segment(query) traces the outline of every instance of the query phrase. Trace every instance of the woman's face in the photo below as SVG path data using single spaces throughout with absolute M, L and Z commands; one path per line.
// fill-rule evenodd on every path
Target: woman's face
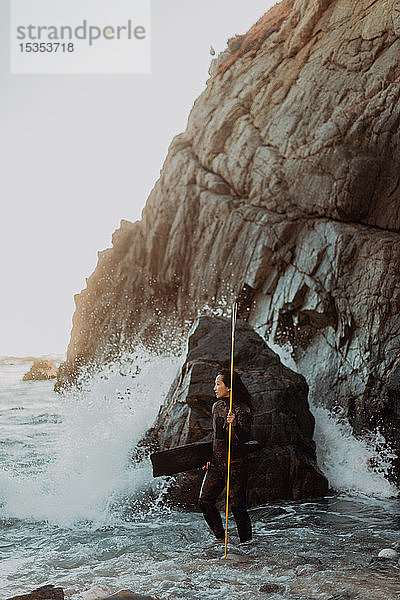
M 215 380 L 214 390 L 217 398 L 222 398 L 229 397 L 230 393 L 230 388 L 228 388 L 225 384 L 221 375 L 218 375 Z

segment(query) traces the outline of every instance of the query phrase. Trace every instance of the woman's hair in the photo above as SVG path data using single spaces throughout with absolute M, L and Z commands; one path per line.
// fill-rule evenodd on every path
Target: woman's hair
M 248 405 L 250 409 L 253 409 L 253 400 L 251 395 L 246 387 L 243 382 L 239 374 L 235 371 L 233 371 L 233 400 L 237 402 L 242 402 Z M 222 369 L 218 371 L 217 376 L 221 376 L 223 381 L 228 388 L 231 388 L 231 374 L 230 370 L 226 369 Z

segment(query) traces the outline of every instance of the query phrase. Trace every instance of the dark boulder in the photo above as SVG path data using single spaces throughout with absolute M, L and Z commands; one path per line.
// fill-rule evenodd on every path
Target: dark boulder
M 278 357 L 246 322 L 238 321 L 236 335 L 234 362 L 236 368 L 254 398 L 254 417 L 252 437 L 263 446 L 263 450 L 249 457 L 249 473 L 248 500 L 249 506 L 256 506 L 275 499 L 296 499 L 322 496 L 328 491 L 328 482 L 316 465 L 315 445 L 312 439 L 314 428 L 314 419 L 307 402 L 308 387 L 304 377 L 284 366 Z M 212 437 L 211 409 L 215 399 L 213 388 L 215 375 L 218 369 L 228 367 L 230 362 L 231 328 L 229 319 L 213 317 L 200 317 L 196 322 L 189 337 L 188 351 L 184 365 L 173 383 L 154 425 L 148 432 L 140 446 L 153 450 L 165 450 L 178 446 L 203 441 L 209 441 Z M 196 503 L 203 474 L 200 469 L 176 476 L 168 496 L 173 502 L 188 506 Z
M 62 587 L 54 587 L 54 585 L 47 585 L 37 588 L 31 592 L 23 595 L 19 595 L 8 599 L 9 600 L 64 600 L 64 593 Z
M 259 589 L 259 591 L 268 594 L 283 594 L 286 590 L 286 586 L 284 585 L 271 582 L 265 582 Z

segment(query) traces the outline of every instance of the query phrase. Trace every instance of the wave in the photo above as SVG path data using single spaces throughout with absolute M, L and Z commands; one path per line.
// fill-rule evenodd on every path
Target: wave
M 117 362 L 108 365 L 95 375 L 84 379 L 79 390 L 73 390 L 55 398 L 54 412 L 42 413 L 34 418 L 34 424 L 45 423 L 55 424 L 47 444 L 41 446 L 41 455 L 38 468 L 36 457 L 29 457 L 33 468 L 18 472 L 14 469 L 0 473 L 0 517 L 44 521 L 70 528 L 82 521 L 103 525 L 132 521 L 144 505 L 156 508 L 164 496 L 169 480 L 152 478 L 150 461 L 145 461 L 139 466 L 132 464 L 131 457 L 134 447 L 153 423 L 159 408 L 183 360 L 174 356 L 158 356 L 142 349 L 133 355 L 127 353 Z M 323 408 L 310 405 L 316 420 L 315 437 L 318 462 L 333 489 L 355 495 L 379 498 L 389 498 L 397 495 L 397 490 L 386 478 L 393 455 L 379 432 L 362 439 L 354 437 L 349 422 Z M 294 369 L 289 350 L 273 347 L 280 355 L 283 362 Z
M 128 353 L 117 362 L 109 364 L 94 376 L 83 381 L 81 389 L 67 392 L 59 398 L 57 409 L 61 417 L 50 421 L 57 424 L 55 436 L 49 445 L 45 469 L 39 473 L 19 473 L 1 472 L 0 477 L 1 502 L 0 515 L 4 518 L 31 519 L 37 521 L 46 521 L 68 527 L 80 521 L 89 521 L 102 524 L 121 520 L 131 508 L 134 497 L 145 494 L 156 502 L 166 482 L 153 482 L 150 461 L 136 468 L 131 462 L 131 451 L 152 423 L 182 360 L 173 356 L 157 356 L 142 349 L 133 355 Z M 50 415 L 40 415 L 35 422 L 44 422 Z

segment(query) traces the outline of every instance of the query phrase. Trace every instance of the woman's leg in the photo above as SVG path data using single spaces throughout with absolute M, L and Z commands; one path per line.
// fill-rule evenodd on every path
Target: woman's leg
M 240 459 L 231 462 L 230 483 L 230 502 L 231 510 L 235 519 L 241 544 L 252 539 L 252 527 L 250 518 L 246 506 L 247 482 L 248 475 L 247 462 L 248 461 Z
M 199 505 L 203 513 L 205 519 L 207 523 L 217 539 L 224 539 L 225 533 L 220 514 L 216 507 L 216 501 L 219 495 L 222 491 L 225 485 L 225 474 L 212 465 L 211 464 L 204 478 L 201 489 L 199 499 Z

